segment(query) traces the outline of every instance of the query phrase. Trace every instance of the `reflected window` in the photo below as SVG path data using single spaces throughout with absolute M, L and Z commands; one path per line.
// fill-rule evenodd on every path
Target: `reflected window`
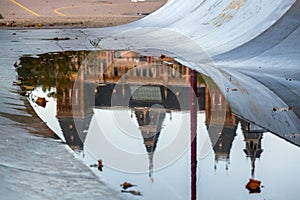
M 116 66 L 114 69 L 114 76 L 118 76 L 118 68 Z

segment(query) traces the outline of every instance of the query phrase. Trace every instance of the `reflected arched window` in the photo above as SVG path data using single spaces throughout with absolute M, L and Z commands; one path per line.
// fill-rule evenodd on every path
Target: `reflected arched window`
M 147 68 L 144 68 L 143 71 L 143 77 L 146 77 L 147 75 Z
M 141 72 L 140 74 L 140 68 L 138 66 L 136 69 L 136 75 L 139 76 L 140 76 Z
M 171 74 L 172 78 L 175 78 L 176 76 L 176 69 L 172 68 L 171 70 Z
M 153 71 L 152 73 L 153 68 L 149 68 L 149 77 L 153 77 Z

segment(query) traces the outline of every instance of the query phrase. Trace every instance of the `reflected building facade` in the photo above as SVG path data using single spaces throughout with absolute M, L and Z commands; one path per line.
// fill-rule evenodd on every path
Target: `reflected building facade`
M 148 56 L 141 56 L 139 53 L 126 51 L 112 51 L 110 56 L 112 59 L 110 64 L 102 64 L 98 71 L 103 72 L 98 81 L 98 86 L 96 89 L 96 107 L 126 106 L 127 107 L 144 106 L 136 104 L 131 97 L 136 89 L 144 85 L 148 85 L 148 90 L 144 92 L 150 93 L 154 90 L 161 90 L 162 105 L 166 108 L 181 110 L 189 110 L 189 92 L 190 70 L 173 59 L 163 56 L 156 58 Z M 204 82 L 198 81 L 197 84 L 197 93 L 199 109 L 204 111 L 205 107 L 205 87 Z M 100 59 L 103 59 L 99 53 Z
M 206 125 L 215 155 L 215 162 L 214 169 L 217 170 L 217 165 L 219 161 L 224 161 L 226 164 L 226 171 L 230 163 L 230 153 L 234 139 L 236 135 L 236 132 L 238 124 L 238 119 L 232 112 L 227 101 L 224 96 L 215 84 L 211 80 L 207 80 L 206 95 L 205 94 L 206 100 L 206 107 L 205 111 L 206 117 Z
M 111 107 L 129 107 L 134 114 L 137 121 L 149 160 L 149 177 L 153 182 L 154 155 L 158 142 L 164 120 L 167 112 L 171 114 L 172 110 L 184 110 L 188 111 L 190 108 L 190 70 L 172 59 L 164 56 L 157 58 L 143 56 L 134 52 L 122 51 L 124 52 L 114 52 L 113 59 L 110 65 L 107 65 L 105 69 L 101 69 L 104 73 L 103 78 L 99 79 L 99 83 L 96 89 L 96 107 L 100 108 Z M 204 82 L 198 81 L 196 87 L 196 93 L 198 104 L 198 110 L 205 110 L 205 89 Z
M 56 87 L 57 107 L 57 111 L 56 116 L 58 120 L 67 144 L 72 148 L 82 150 L 85 139 L 90 122 L 93 115 L 93 108 L 94 104 L 93 97 L 94 88 L 94 84 L 89 84 L 91 83 L 84 81 L 88 79 L 88 68 L 82 66 L 81 64 L 83 61 L 85 56 L 84 51 L 83 53 L 75 56 L 70 55 L 70 59 L 64 62 L 60 62 L 56 63 Z
M 138 123 L 145 147 L 149 160 L 149 175 L 152 179 L 153 167 L 153 158 L 166 114 L 170 113 L 174 110 L 179 111 L 188 111 L 190 108 L 190 70 L 173 59 L 163 56 L 156 58 L 148 56 L 143 56 L 136 52 L 124 51 L 95 51 L 91 52 L 83 51 L 77 52 L 64 52 L 46 55 L 50 57 L 48 61 L 54 69 L 44 68 L 49 70 L 48 75 L 55 74 L 53 78 L 54 84 L 50 86 L 55 88 L 55 93 L 57 104 L 56 116 L 66 141 L 73 149 L 82 149 L 85 139 L 93 114 L 93 108 L 110 109 L 121 106 L 132 110 Z M 199 74 L 197 78 L 196 93 L 198 104 L 197 110 L 205 110 L 205 86 Z

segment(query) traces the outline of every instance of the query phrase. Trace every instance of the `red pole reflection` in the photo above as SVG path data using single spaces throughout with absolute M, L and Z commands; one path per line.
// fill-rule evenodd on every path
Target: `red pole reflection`
M 191 129 L 191 200 L 196 200 L 196 185 L 197 179 L 196 175 L 197 169 L 196 171 L 197 165 L 197 151 L 196 153 L 197 147 L 196 139 L 197 123 L 197 99 L 196 95 L 197 89 L 197 72 L 191 69 L 190 74 L 190 109 Z

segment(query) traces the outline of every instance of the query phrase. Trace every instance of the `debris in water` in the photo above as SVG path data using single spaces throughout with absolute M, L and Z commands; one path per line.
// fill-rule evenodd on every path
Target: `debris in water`
M 46 103 L 48 102 L 45 98 L 41 97 L 38 97 L 36 101 L 35 102 L 36 104 L 44 108 L 46 107 Z
M 99 171 L 103 171 L 103 166 L 104 168 L 102 160 L 100 158 L 98 161 L 98 169 Z
M 16 63 L 15 61 L 14 66 L 15 68 L 19 68 L 20 66 L 17 61 Z
M 248 183 L 247 183 L 245 187 L 249 190 L 249 193 L 260 193 L 261 191 L 260 184 L 261 186 L 261 181 L 254 179 L 251 178 Z
M 121 187 L 126 190 L 127 188 L 137 186 L 135 185 L 134 185 L 128 182 L 123 182 L 125 183 L 120 184 Z
M 104 168 L 103 163 L 103 162 L 100 158 L 98 161 L 98 164 L 91 164 L 90 167 L 97 167 L 99 171 L 103 171 L 103 166 Z

